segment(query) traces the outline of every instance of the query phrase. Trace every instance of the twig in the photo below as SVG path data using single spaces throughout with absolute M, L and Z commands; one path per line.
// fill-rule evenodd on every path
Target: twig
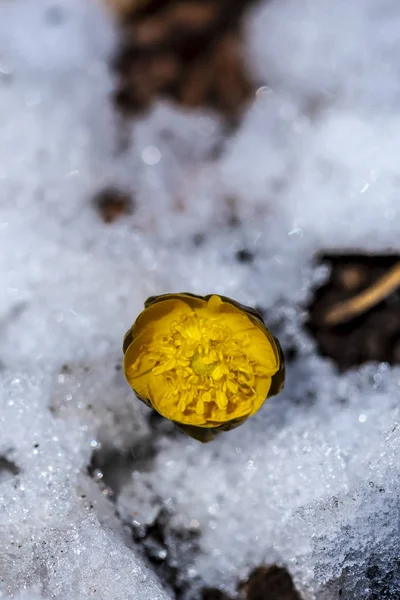
M 392 268 L 368 288 L 350 299 L 337 304 L 327 311 L 324 317 L 324 321 L 327 325 L 332 326 L 346 322 L 365 312 L 380 302 L 397 289 L 400 285 L 400 260 Z

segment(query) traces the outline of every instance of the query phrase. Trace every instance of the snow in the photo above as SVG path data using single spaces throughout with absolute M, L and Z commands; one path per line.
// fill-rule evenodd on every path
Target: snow
M 187 112 L 163 102 L 123 130 L 130 143 L 121 150 L 121 124 L 109 100 L 114 83 L 108 66 L 117 40 L 112 20 L 95 0 L 39 0 L 33 9 L 29 0 L 3 0 L 0 5 L 0 130 L 0 458 L 0 596 L 30 600 L 53 597 L 163 600 L 173 595 L 147 563 L 142 546 L 132 540 L 131 527 L 145 529 L 166 509 L 170 550 L 192 595 L 204 584 L 234 589 L 238 580 L 261 562 L 285 564 L 306 599 L 354 598 L 399 597 L 399 367 L 372 363 L 340 375 L 329 360 L 321 358 L 304 327 L 306 303 L 329 272 L 316 266 L 316 256 L 327 249 L 398 252 L 399 213 L 397 159 L 400 149 L 397 72 L 399 7 L 395 0 L 351 2 L 272 0 L 255 8 L 247 21 L 248 65 L 261 85 L 237 132 L 226 141 L 221 118 L 205 111 Z M 263 307 L 284 347 L 293 344 L 299 357 L 288 365 L 287 387 L 246 424 L 205 446 L 151 422 L 148 410 L 136 401 L 120 371 L 122 338 L 150 294 L 178 291 L 223 293 L 245 303 Z M 133 214 L 108 226 L 99 219 L 90 199 L 109 184 L 129 192 L 136 203 Z M 105 464 L 109 456 L 133 456 L 124 468 L 113 469 L 117 495 L 87 474 L 93 453 Z M 255 255 L 252 263 L 238 263 L 234 254 L 245 247 Z M 196 531 L 197 544 L 180 543 L 181 532 Z M 223 152 L 219 159 L 210 159 L 210 151 L 223 142 Z M 232 215 L 239 218 L 239 227 L 228 225 Z M 193 243 L 195 233 L 203 236 L 200 244 Z
M 312 589 L 321 595 L 326 585 L 339 577 L 343 568 L 354 564 L 353 551 L 360 554 L 355 574 L 346 591 L 350 596 L 361 598 L 360 581 L 365 577 L 363 561 L 398 551 L 398 472 L 399 444 L 397 426 L 400 414 L 398 405 L 399 369 L 392 381 L 387 368 L 367 367 L 362 374 L 354 372 L 345 378 L 335 375 L 329 367 L 311 357 L 306 363 L 292 369 L 284 396 L 269 400 L 269 406 L 255 419 L 228 436 L 220 438 L 200 451 L 197 444 L 190 440 L 163 443 L 156 460 L 155 472 L 136 474 L 132 484 L 121 493 L 120 502 L 125 503 L 125 494 L 134 494 L 135 488 L 151 483 L 156 497 L 172 506 L 186 527 L 195 519 L 202 533 L 200 540 L 202 552 L 193 563 L 198 575 L 210 585 L 232 587 L 239 577 L 245 577 L 249 567 L 276 561 L 289 566 L 299 588 L 306 593 Z M 372 388 L 370 380 L 378 382 Z
M 2 375 L 1 388 L 0 453 L 19 470 L 18 474 L 1 482 L 1 587 L 12 596 L 20 590 L 36 585 L 49 597 L 87 598 L 96 594 L 101 597 L 124 598 L 128 589 L 138 598 L 168 599 L 169 595 L 163 591 L 151 572 L 138 557 L 133 548 L 129 537 L 115 517 L 111 506 L 86 473 L 86 467 L 90 459 L 93 431 L 82 421 L 75 419 L 68 427 L 68 421 L 54 417 L 50 409 L 53 385 L 51 376 L 41 371 L 26 371 L 22 374 Z M 139 419 L 136 429 L 141 432 Z

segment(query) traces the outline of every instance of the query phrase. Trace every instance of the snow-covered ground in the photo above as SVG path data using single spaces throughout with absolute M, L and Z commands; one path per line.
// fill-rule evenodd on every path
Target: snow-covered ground
M 239 578 L 260 562 L 285 564 L 305 598 L 341 599 L 398 598 L 400 594 L 399 368 L 373 364 L 339 375 L 329 360 L 321 358 L 303 327 L 307 299 L 328 273 L 314 264 L 317 253 L 328 248 L 399 252 L 400 124 L 400 4 L 395 0 L 307 0 L 271 0 L 254 9 L 247 22 L 248 66 L 262 84 L 238 130 L 216 162 L 206 158 L 222 133 L 220 118 L 201 111 L 188 113 L 162 102 L 132 127 L 130 148 L 120 152 L 120 123 L 108 99 L 114 83 L 108 67 L 117 38 L 111 19 L 95 0 L 1 0 L 0 7 L 0 295 L 0 594 L 27 600 L 41 598 L 162 600 L 172 597 L 145 563 L 125 524 L 148 524 L 165 507 L 177 527 L 199 532 L 198 551 L 182 557 L 183 578 L 233 590 Z M 296 346 L 298 358 L 288 365 L 286 389 L 243 426 L 204 446 L 183 436 L 156 436 L 149 427 L 147 410 L 136 401 L 119 370 L 122 337 L 149 295 L 166 291 L 217 292 L 265 309 L 280 326 L 276 333 Z M 149 467 L 125 475 L 116 508 L 86 472 L 94 450 L 126 452 L 151 442 L 156 454 Z M 130 192 L 137 203 L 133 215 L 109 225 L 101 223 L 90 198 L 109 184 Z M 255 254 L 252 264 L 238 264 L 234 253 L 245 246 Z M 233 201 L 241 226 L 233 229 L 228 224 Z M 203 244 L 194 245 L 193 234 L 204 234 Z

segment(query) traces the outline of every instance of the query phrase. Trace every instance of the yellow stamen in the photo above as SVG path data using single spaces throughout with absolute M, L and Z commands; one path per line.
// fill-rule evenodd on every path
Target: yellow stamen
M 233 301 L 217 296 L 202 298 L 183 295 L 168 295 L 148 304 L 126 337 L 124 368 L 126 377 L 137 394 L 162 415 L 182 425 L 211 428 L 218 428 L 223 424 L 242 422 L 257 411 L 268 396 L 274 375 L 279 372 L 283 380 L 283 370 L 280 364 L 279 349 L 274 339 L 259 319 Z
M 198 415 L 202 415 L 204 414 L 205 406 L 204 401 L 199 399 L 196 405 L 196 412 Z
M 193 313 L 182 315 L 179 320 L 171 323 L 170 331 L 157 340 L 157 348 L 147 350 L 156 365 L 151 369 L 154 376 L 169 377 L 178 395 L 165 393 L 162 402 L 164 408 L 168 405 L 173 410 L 178 411 L 177 418 L 183 418 L 193 413 L 210 418 L 221 418 L 220 411 L 228 412 L 230 405 L 232 412 L 241 402 L 248 402 L 254 399 L 256 393 L 253 386 L 258 365 L 247 356 L 244 348 L 248 343 L 248 334 L 233 333 L 227 326 L 221 327 L 217 316 L 205 319 Z M 220 305 L 220 299 L 210 303 L 213 310 Z M 172 404 L 176 404 L 174 410 Z

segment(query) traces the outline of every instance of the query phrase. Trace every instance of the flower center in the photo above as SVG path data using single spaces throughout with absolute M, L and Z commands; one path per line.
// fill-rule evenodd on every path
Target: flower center
M 156 376 L 160 376 L 160 384 L 156 387 L 161 391 L 153 400 L 155 407 L 163 414 L 178 421 L 195 413 L 207 420 L 222 422 L 239 406 L 245 411 L 250 409 L 256 394 L 255 389 L 256 375 L 260 374 L 261 367 L 247 356 L 246 349 L 250 343 L 249 335 L 244 331 L 233 333 L 225 323 L 221 326 L 218 317 L 205 319 L 192 313 L 171 324 L 169 332 L 156 337 L 149 348 L 150 358 L 154 365 L 151 372 Z
M 208 364 L 204 362 L 204 358 L 199 354 L 195 354 L 191 362 L 191 367 L 196 375 L 203 376 L 211 376 L 214 370 L 218 363 L 214 362 Z

